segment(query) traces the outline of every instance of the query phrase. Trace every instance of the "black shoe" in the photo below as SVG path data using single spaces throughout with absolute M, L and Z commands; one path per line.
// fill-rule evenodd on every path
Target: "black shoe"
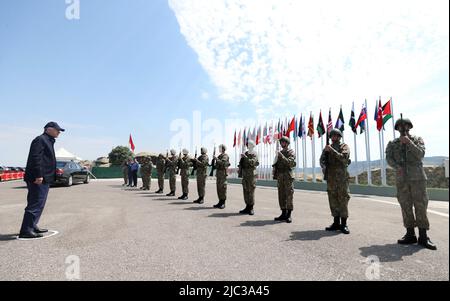
M 225 208 L 225 200 L 219 200 L 219 202 L 217 204 L 213 206 L 214 208 L 223 209 Z
M 350 232 L 347 225 L 347 218 L 341 218 L 341 222 L 340 229 L 343 234 L 350 234 Z
M 185 196 L 185 194 L 183 194 L 179 197 L 178 198 L 179 200 L 183 200 Z
M 160 191 L 156 193 L 160 194 L 163 194 L 165 192 L 163 190 L 158 190 Z
M 282 212 L 280 216 L 279 217 L 275 217 L 274 220 L 277 221 L 285 221 L 286 219 L 286 211 L 288 210 L 282 209 Z
M 48 231 L 48 229 L 42 229 L 38 227 L 37 226 L 34 230 L 35 233 L 47 233 Z
M 19 238 L 23 239 L 27 239 L 40 238 L 44 236 L 42 234 L 31 231 L 32 232 L 27 232 L 21 233 L 19 234 Z
M 217 204 L 213 205 L 214 208 L 219 208 L 221 204 L 221 202 L 220 200 Z
M 427 238 L 426 229 L 420 229 L 419 227 L 419 235 L 418 244 L 428 249 L 433 250 L 437 250 L 437 248 L 435 244 L 431 242 L 431 241 L 428 236 Z
M 187 194 L 181 199 L 184 200 L 188 200 L 188 194 Z
M 247 204 L 246 207 L 242 210 L 239 211 L 240 214 L 249 214 L 249 207 Z
M 325 228 L 326 231 L 335 231 L 340 230 L 340 218 L 338 217 L 334 217 L 334 219 L 333 224 L 328 227 Z
M 286 211 L 286 223 L 292 223 L 291 212 L 293 211 L 289 209 Z
M 175 192 L 171 192 L 168 194 L 165 195 L 167 196 L 175 196 Z
M 250 215 L 254 215 L 254 213 L 253 206 L 249 206 L 249 210 L 248 214 Z
M 405 245 L 410 244 L 414 244 L 418 242 L 415 233 L 414 228 L 407 228 L 407 233 L 402 237 L 404 238 L 397 240 L 398 244 L 402 244 Z
M 204 203 L 204 199 L 201 197 L 196 200 L 192 202 L 194 203 L 203 204 Z

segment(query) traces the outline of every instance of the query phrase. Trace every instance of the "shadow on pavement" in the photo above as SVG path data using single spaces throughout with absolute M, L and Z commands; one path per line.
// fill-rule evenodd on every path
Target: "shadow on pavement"
M 313 230 L 308 231 L 292 232 L 289 240 L 299 240 L 303 241 L 320 240 L 321 238 L 334 236 L 339 235 L 342 233 L 338 231 Z
M 208 209 L 209 210 L 214 209 L 216 208 L 210 207 L 198 206 L 200 207 L 194 207 L 184 208 L 184 210 L 204 210 Z
M 178 199 L 176 198 L 164 197 L 166 198 L 155 198 L 152 200 L 163 201 L 173 201 Z
M 20 234 L 0 234 L 0 241 L 9 241 L 16 240 L 18 235 Z
M 12 189 L 27 189 L 27 186 L 19 186 L 17 187 L 12 187 Z
M 239 216 L 243 214 L 235 213 L 214 213 L 208 216 L 209 217 L 218 217 L 222 218 L 234 216 Z
M 188 201 L 180 202 L 182 201 L 178 202 L 172 202 L 168 204 L 179 205 L 185 205 L 190 204 L 192 203 Z
M 392 262 L 404 260 L 403 259 L 404 256 L 410 256 L 417 252 L 418 252 L 424 249 L 417 245 L 402 245 L 395 243 L 391 244 L 381 245 L 375 245 L 364 247 L 359 248 L 362 257 L 377 256 L 381 262 Z
M 247 221 L 243 223 L 240 224 L 240 226 L 256 226 L 256 227 L 260 226 L 264 226 L 269 225 L 279 224 L 279 222 L 273 220 L 273 219 L 271 220 L 263 220 L 251 221 Z

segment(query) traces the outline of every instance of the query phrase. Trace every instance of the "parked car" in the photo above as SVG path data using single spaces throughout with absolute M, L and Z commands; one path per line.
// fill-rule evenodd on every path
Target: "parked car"
M 71 161 L 57 161 L 56 174 L 56 184 L 62 184 L 66 186 L 70 186 L 74 183 L 83 183 L 87 184 L 90 180 L 90 175 L 88 169 L 81 167 L 78 163 Z

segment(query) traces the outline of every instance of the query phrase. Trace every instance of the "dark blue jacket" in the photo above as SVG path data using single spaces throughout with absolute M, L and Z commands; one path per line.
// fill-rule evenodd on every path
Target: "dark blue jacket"
M 56 173 L 56 161 L 54 147 L 55 139 L 52 137 L 44 133 L 33 140 L 31 144 L 27 162 L 24 180 L 34 182 L 36 178 L 44 177 L 44 183 L 50 184 L 55 181 Z

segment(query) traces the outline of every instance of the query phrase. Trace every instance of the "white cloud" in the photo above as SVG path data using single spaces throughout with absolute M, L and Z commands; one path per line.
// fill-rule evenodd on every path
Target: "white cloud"
M 206 100 L 208 100 L 210 97 L 209 93 L 205 92 L 207 91 L 202 91 L 201 95 L 201 99 Z
M 332 109 L 335 116 L 341 103 L 344 108 L 344 114 L 349 115 L 352 100 L 358 112 L 363 99 L 368 98 L 370 112 L 376 98 L 381 94 L 384 103 L 391 95 L 394 99 L 396 111 L 409 111 L 412 118 L 432 118 L 433 114 L 448 102 L 448 83 L 437 85 L 431 92 L 440 96 L 433 101 L 434 110 L 423 112 L 413 108 L 424 101 L 415 95 L 443 74 L 448 74 L 449 52 L 449 2 L 439 0 L 426 1 L 358 1 L 242 0 L 169 0 L 169 4 L 176 16 L 182 33 L 190 46 L 197 52 L 200 63 L 218 89 L 220 97 L 225 101 L 252 102 L 259 117 L 270 118 L 287 115 L 291 112 L 305 112 Z

